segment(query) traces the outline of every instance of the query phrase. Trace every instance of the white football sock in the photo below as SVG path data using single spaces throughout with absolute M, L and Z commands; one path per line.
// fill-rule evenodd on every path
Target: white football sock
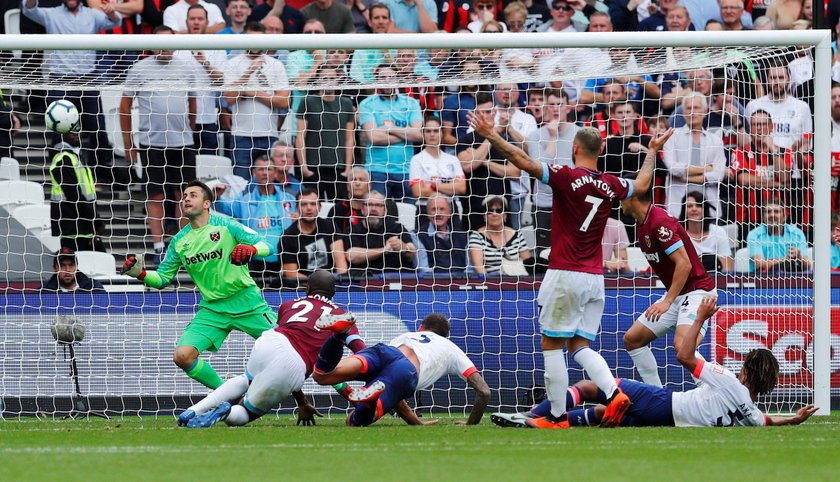
M 627 352 L 633 361 L 636 368 L 644 383 L 658 387 L 662 387 L 656 360 L 649 345 L 647 345 Z
M 606 362 L 600 354 L 588 347 L 584 347 L 577 350 L 573 355 L 574 360 L 583 367 L 590 380 L 597 384 L 599 389 L 605 393 L 608 399 L 612 396 L 617 387 L 615 380 Z
M 219 387 L 190 408 L 198 415 L 200 415 L 216 407 L 223 402 L 227 402 L 236 403 L 240 397 L 246 393 L 249 385 L 247 377 L 243 374 L 230 379 L 225 382 Z
M 545 375 L 544 377 L 547 397 L 551 404 L 551 412 L 556 418 L 566 413 L 566 396 L 569 383 L 568 372 L 565 359 L 565 350 L 560 349 L 558 350 L 548 350 L 543 352 L 545 367 Z
M 247 411 L 244 406 L 237 404 L 231 407 L 230 413 L 225 421 L 226 424 L 230 426 L 243 426 L 249 422 L 249 416 Z

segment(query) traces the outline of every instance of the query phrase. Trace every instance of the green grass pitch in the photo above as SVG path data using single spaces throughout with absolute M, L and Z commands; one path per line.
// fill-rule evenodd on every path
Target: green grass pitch
M 0 421 L 0 481 L 270 481 L 447 481 L 634 480 L 779 481 L 790 480 L 827 481 L 840 479 L 840 411 L 828 417 L 815 417 L 799 427 L 681 429 L 671 428 L 572 429 L 544 431 L 495 427 L 487 416 L 478 427 L 455 426 L 449 418 L 435 426 L 410 427 L 395 419 L 386 419 L 369 428 L 345 428 L 342 418 L 320 419 L 316 427 L 296 427 L 292 416 L 270 417 L 243 429 L 221 425 L 205 430 L 179 429 L 171 417 L 65 421 L 28 419 Z

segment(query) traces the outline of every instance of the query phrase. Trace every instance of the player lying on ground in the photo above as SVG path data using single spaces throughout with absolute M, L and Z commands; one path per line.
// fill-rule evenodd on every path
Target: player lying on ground
M 299 423 L 314 423 L 314 415 L 320 416 L 300 392 L 305 380 L 321 363 L 318 359 L 319 351 L 325 348 L 342 352 L 345 345 L 355 353 L 365 348 L 350 315 L 332 301 L 336 279 L 327 270 L 317 270 L 308 278 L 307 296 L 282 303 L 278 311 L 279 327 L 263 333 L 254 345 L 247 363 L 245 374 L 232 378 L 202 400 L 178 416 L 178 424 L 192 428 L 207 428 L 224 419 L 228 425 L 241 426 L 262 416 L 291 394 L 295 396 L 299 409 Z
M 653 340 L 674 331 L 674 348 L 681 347 L 683 339 L 696 317 L 698 307 L 705 297 L 716 296 L 715 282 L 708 275 L 685 229 L 663 208 L 653 205 L 650 190 L 644 194 L 621 201 L 621 207 L 624 213 L 636 218 L 638 243 L 650 265 L 666 288 L 665 295 L 647 309 L 634 323 L 624 336 L 624 344 L 644 383 L 662 388 L 655 357 L 649 345 Z M 703 325 L 696 340 L 696 347 L 703 340 L 707 325 Z
M 248 263 L 253 256 L 267 256 L 270 248 L 257 233 L 233 219 L 209 214 L 214 197 L 212 192 L 203 182 L 193 181 L 187 184 L 181 200 L 182 212 L 189 220 L 189 224 L 172 238 L 164 260 L 155 271 L 145 271 L 141 257 L 129 255 L 119 272 L 140 279 L 148 286 L 160 289 L 166 287 L 174 278 L 182 265 L 199 289 L 202 298 L 197 312 L 179 339 L 173 360 L 187 375 L 211 389 L 217 389 L 223 382 L 211 366 L 198 357 L 204 351 L 218 351 L 233 328 L 256 338 L 275 325 L 276 316 L 263 298 L 248 270 Z
M 698 336 L 702 326 L 717 310 L 715 297 L 705 297 L 698 308 L 697 317 L 678 348 L 678 359 L 701 383 L 699 387 L 685 392 L 670 392 L 662 388 L 629 380 L 618 379 L 619 386 L 633 401 L 620 424 L 627 426 L 668 426 L 691 427 L 728 426 L 793 425 L 802 423 L 818 410 L 811 405 L 801 408 L 794 417 L 774 417 L 762 414 L 754 403 L 758 395 L 771 392 L 778 382 L 779 363 L 768 349 L 756 349 L 747 354 L 740 372 L 737 376 L 725 368 L 695 356 L 694 337 Z M 581 381 L 569 390 L 566 407 L 571 408 L 583 402 L 594 402 L 599 404 L 589 409 L 570 410 L 563 427 L 601 425 L 606 408 L 606 396 L 592 381 Z M 491 418 L 497 425 L 525 427 L 528 416 L 537 416 L 550 410 L 544 401 L 528 414 L 492 414 Z
M 441 314 L 433 313 L 424 318 L 417 332 L 404 334 L 395 338 L 387 345 L 381 343 L 363 350 L 343 359 L 340 347 L 325 345 L 319 357 L 319 363 L 313 374 L 313 379 L 323 385 L 334 385 L 353 380 L 365 381 L 366 386 L 353 390 L 346 388 L 341 394 L 357 405 L 347 418 L 347 424 L 353 426 L 368 426 L 393 409 L 410 425 L 426 425 L 437 421 L 422 422 L 404 400 L 419 390 L 428 388 L 445 375 L 459 375 L 476 391 L 476 397 L 469 417 L 465 424 L 472 425 L 479 423 L 490 398 L 490 391 L 483 378 L 463 351 L 449 340 L 450 322 Z
M 565 398 L 569 383 L 565 351 L 571 352 L 572 357 L 609 398 L 605 424 L 618 423 L 630 402 L 617 385 L 609 366 L 600 354 L 588 345 L 597 338 L 605 302 L 603 271 L 602 240 L 607 221 L 617 201 L 646 193 L 650 188 L 657 155 L 674 130 L 669 129 L 661 136 L 651 140 L 645 160 L 634 181 L 597 171 L 598 158 L 602 145 L 601 133 L 595 128 L 583 128 L 576 133 L 572 145 L 573 167 L 537 162 L 521 149 L 505 140 L 499 132 L 503 127 L 495 126 L 492 113 L 468 113 L 469 125 L 515 166 L 552 188 L 551 250 L 548 270 L 542 282 L 538 295 L 541 346 L 544 358 L 546 394 L 552 405 L 549 415 L 527 422 L 538 428 L 560 428 L 565 419 Z M 558 161 L 568 163 L 565 158 Z

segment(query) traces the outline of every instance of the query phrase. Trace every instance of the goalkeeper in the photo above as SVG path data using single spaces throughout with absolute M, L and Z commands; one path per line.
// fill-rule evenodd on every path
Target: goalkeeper
M 266 302 L 248 271 L 248 263 L 252 257 L 269 255 L 269 247 L 256 232 L 232 219 L 209 214 L 214 195 L 208 186 L 197 180 L 186 185 L 181 202 L 183 213 L 190 222 L 171 240 L 165 258 L 156 271 L 145 271 L 141 258 L 132 255 L 128 256 L 120 272 L 139 279 L 149 286 L 160 289 L 168 285 L 183 265 L 198 288 L 202 297 L 197 314 L 182 334 L 172 360 L 190 377 L 211 389 L 217 388 L 224 382 L 209 364 L 198 356 L 206 350 L 217 352 L 232 329 L 247 333 L 255 339 L 276 324 L 276 315 Z

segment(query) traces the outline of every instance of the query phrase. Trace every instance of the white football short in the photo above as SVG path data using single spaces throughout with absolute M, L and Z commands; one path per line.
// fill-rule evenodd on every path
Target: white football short
M 696 290 L 691 292 L 678 296 L 672 304 L 669 310 L 665 313 L 655 322 L 648 319 L 643 312 L 638 318 L 638 321 L 653 332 L 658 338 L 670 332 L 674 332 L 679 325 L 692 325 L 695 319 L 700 304 L 705 297 L 710 296 L 718 297 L 716 290 L 709 291 L 701 290 Z M 701 329 L 700 334 L 703 338 L 708 327 L 709 320 L 707 320 Z M 657 302 L 665 298 L 663 295 Z
M 571 338 L 578 335 L 593 342 L 598 334 L 605 304 L 604 279 L 603 275 L 563 270 L 548 269 L 542 282 L 538 295 L 540 331 L 544 336 L 559 338 Z
M 255 413 L 262 414 L 268 412 L 293 392 L 301 389 L 306 378 L 306 364 L 285 335 L 274 330 L 267 330 L 256 340 L 247 364 L 246 375 L 251 383 L 245 395 L 244 403 L 247 408 Z

